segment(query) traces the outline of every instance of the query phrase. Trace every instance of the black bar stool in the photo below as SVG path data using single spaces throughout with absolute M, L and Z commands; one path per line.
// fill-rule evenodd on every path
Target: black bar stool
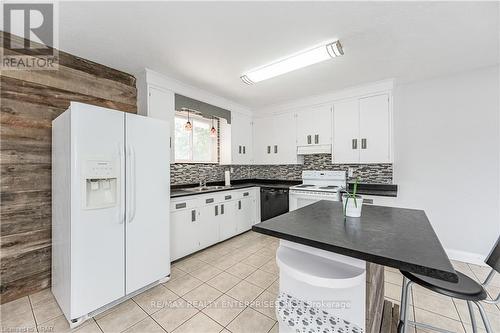
M 399 333 L 406 333 L 408 326 L 413 326 L 445 333 L 454 333 L 447 330 L 426 324 L 408 320 L 408 295 L 411 290 L 412 284 L 417 284 L 427 289 L 442 295 L 464 300 L 467 302 L 469 313 L 471 317 L 471 322 L 474 333 L 478 332 L 473 309 L 474 303 L 478 308 L 483 322 L 486 329 L 487 333 L 493 333 L 491 326 L 481 302 L 492 304 L 498 304 L 500 301 L 500 294 L 494 299 L 489 299 L 485 288 L 491 281 L 496 273 L 500 271 L 500 249 L 499 238 L 488 257 L 486 262 L 492 269 L 484 282 L 480 284 L 471 278 L 456 270 L 459 280 L 457 284 L 404 271 L 400 271 L 403 276 L 403 281 L 401 302 L 400 319 L 398 330 Z

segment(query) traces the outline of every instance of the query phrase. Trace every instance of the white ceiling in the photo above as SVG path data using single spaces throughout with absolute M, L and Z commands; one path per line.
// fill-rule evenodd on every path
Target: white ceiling
M 146 67 L 249 107 L 256 108 L 388 78 L 409 81 L 482 67 L 499 63 L 499 2 L 241 2 L 60 2 L 59 47 L 65 51 L 134 74 Z M 241 73 L 323 41 L 339 38 L 345 50 L 344 56 L 249 86 L 238 79 Z

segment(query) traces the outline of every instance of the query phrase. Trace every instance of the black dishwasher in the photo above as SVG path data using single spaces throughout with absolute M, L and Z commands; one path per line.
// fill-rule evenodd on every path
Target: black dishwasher
M 289 212 L 289 189 L 277 188 L 263 187 L 260 189 L 261 213 L 261 221 L 264 221 L 274 217 Z

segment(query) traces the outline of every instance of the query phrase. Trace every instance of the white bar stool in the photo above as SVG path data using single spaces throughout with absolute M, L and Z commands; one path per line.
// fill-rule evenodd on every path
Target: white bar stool
M 276 309 L 280 332 L 347 332 L 359 333 L 364 332 L 365 316 L 366 262 L 326 251 L 282 240 L 277 251 L 276 259 L 280 270 L 280 292 L 278 297 Z

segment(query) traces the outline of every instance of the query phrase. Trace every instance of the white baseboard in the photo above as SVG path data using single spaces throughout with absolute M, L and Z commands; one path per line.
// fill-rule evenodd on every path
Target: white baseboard
M 468 263 L 482 266 L 486 266 L 485 262 L 485 256 L 480 254 L 469 252 L 459 250 L 449 249 L 445 249 L 446 252 L 448 256 L 451 260 L 454 260 Z

